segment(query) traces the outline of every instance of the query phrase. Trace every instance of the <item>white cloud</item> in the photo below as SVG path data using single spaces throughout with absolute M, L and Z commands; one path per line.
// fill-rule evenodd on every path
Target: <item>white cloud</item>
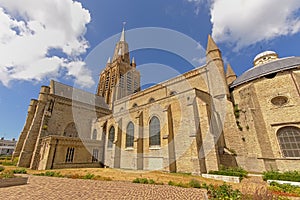
M 206 3 L 210 1 L 211 0 L 184 0 L 190 3 L 194 3 L 195 5 L 195 11 L 196 15 L 198 15 L 200 11 L 201 7 L 201 5 L 205 4 L 206 6 Z
M 281 36 L 298 33 L 300 30 L 300 23 L 299 14 L 297 17 L 296 12 L 299 12 L 300 4 L 300 0 L 285 0 L 287 1 L 278 0 L 214 0 L 211 5 L 211 21 L 213 25 L 212 31 L 212 35 L 215 40 L 219 42 L 224 42 L 231 43 L 237 51 L 242 48 L 261 41 L 267 41 L 275 38 Z
M 86 25 L 91 21 L 89 11 L 83 8 L 81 3 L 71 0 L 28 0 L 25 2 L 21 0 L 16 0 L 10 1 L 4 0 L 0 0 L 0 52 L 1 56 L 0 63 L 0 82 L 8 87 L 10 81 L 15 80 L 40 81 L 47 77 L 55 78 L 64 75 L 71 76 L 84 86 L 91 86 L 93 83 L 90 72 L 82 61 L 78 61 L 80 55 L 86 52 L 88 47 L 88 43 L 84 37 L 86 30 Z M 52 52 L 62 52 L 58 55 L 64 54 L 66 56 L 57 56 Z M 67 74 L 60 74 L 63 70 Z

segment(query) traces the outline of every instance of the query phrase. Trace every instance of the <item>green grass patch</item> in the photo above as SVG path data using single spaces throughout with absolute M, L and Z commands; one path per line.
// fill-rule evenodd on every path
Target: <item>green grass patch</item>
M 20 169 L 16 169 L 11 171 L 15 174 L 27 174 L 27 173 L 26 169 L 22 168 Z

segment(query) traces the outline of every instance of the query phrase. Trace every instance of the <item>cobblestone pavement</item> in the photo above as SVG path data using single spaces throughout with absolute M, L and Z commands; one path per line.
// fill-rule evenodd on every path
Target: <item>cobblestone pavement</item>
M 94 200 L 99 199 L 156 199 L 154 200 L 165 199 L 207 199 L 204 191 L 200 189 L 188 188 L 183 188 L 165 185 L 156 185 L 136 184 L 128 182 L 106 181 L 100 181 L 76 179 L 58 178 L 49 177 L 29 176 L 29 182 L 27 185 L 4 188 L 0 188 L 0 199 L 11 200 L 41 200 L 45 199 L 49 200 L 58 199 L 70 199 L 75 200 L 79 199 L 81 200 L 90 199 Z

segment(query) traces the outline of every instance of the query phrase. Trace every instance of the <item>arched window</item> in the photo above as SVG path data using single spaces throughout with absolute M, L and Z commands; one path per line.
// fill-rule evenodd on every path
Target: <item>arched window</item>
M 108 139 L 108 143 L 107 147 L 110 148 L 114 147 L 113 146 L 113 144 L 115 136 L 115 130 L 113 126 L 112 126 L 109 131 Z
M 300 129 L 296 127 L 290 126 L 286 127 L 284 127 L 279 129 L 277 133 L 279 144 L 281 148 L 282 153 L 284 157 L 300 157 Z
M 95 140 L 97 139 L 97 130 L 95 128 L 92 135 L 92 139 Z
M 134 143 L 134 124 L 131 122 L 130 121 L 127 127 L 126 134 L 126 147 L 133 147 Z
M 149 123 L 149 146 L 155 146 L 160 145 L 160 122 L 158 118 L 154 116 L 155 117 L 152 117 Z
M 78 133 L 74 122 L 70 123 L 69 123 L 65 129 L 64 132 L 64 136 L 69 137 L 78 137 Z

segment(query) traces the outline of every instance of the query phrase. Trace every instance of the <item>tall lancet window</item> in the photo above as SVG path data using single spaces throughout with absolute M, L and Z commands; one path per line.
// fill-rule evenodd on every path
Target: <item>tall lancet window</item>
M 154 117 L 151 118 L 149 125 L 149 146 L 160 146 L 161 143 L 160 138 L 160 122 L 158 118 L 154 116 Z

